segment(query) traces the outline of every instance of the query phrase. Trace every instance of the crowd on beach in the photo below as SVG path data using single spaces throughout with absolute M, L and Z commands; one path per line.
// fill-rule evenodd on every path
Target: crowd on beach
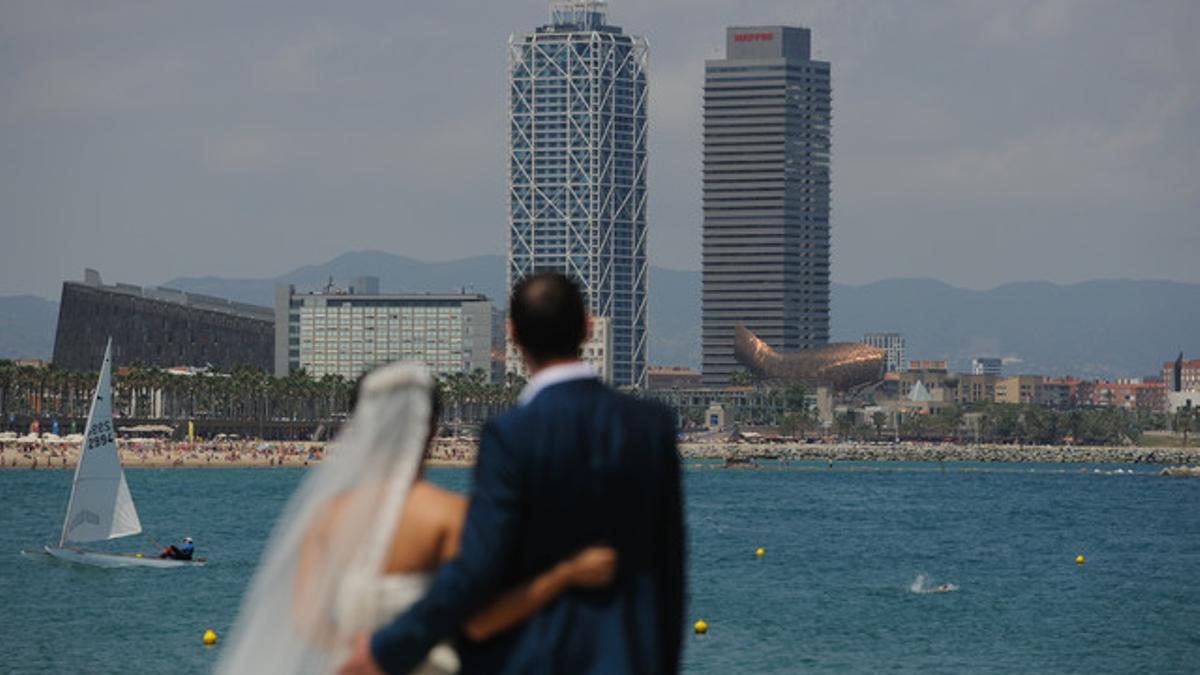
M 1105 463 L 1200 464 L 1200 448 L 1086 447 L 982 444 L 978 445 L 906 442 L 895 444 L 849 443 L 789 443 L 765 446 L 751 443 L 726 441 L 692 442 L 680 443 L 680 454 L 685 459 L 714 459 L 766 457 L 796 460 L 1025 462 L 1044 463 Z M 282 442 L 257 439 L 180 441 L 165 439 L 119 439 L 118 446 L 124 465 L 129 467 L 304 467 L 319 462 L 328 449 L 324 442 Z M 78 454 L 79 440 L 66 437 L 0 441 L 0 469 L 73 468 Z M 443 437 L 434 439 L 426 455 L 426 461 L 434 465 L 463 466 L 474 464 L 479 440 L 473 437 Z M 336 452 L 336 445 L 331 445 L 327 452 Z
M 0 469 L 19 468 L 37 469 L 42 468 L 64 468 L 74 465 L 75 457 L 78 453 L 77 449 L 73 451 L 59 445 L 50 443 L 20 444 L 9 442 L 0 442 Z
M 159 439 L 118 440 L 118 447 L 122 462 L 126 467 L 241 466 L 301 466 L 319 459 L 324 450 L 321 443 L 283 443 L 254 440 L 188 442 Z M 70 468 L 74 466 L 79 452 L 79 443 L 65 440 L 38 440 L 31 442 L 0 442 L 0 468 Z
M 280 442 L 255 439 L 182 441 L 166 439 L 135 438 L 118 440 L 119 452 L 125 467 L 303 467 L 318 463 L 326 453 L 326 444 L 322 442 Z M 74 468 L 78 455 L 81 440 L 69 437 L 61 438 L 43 438 L 0 441 L 0 469 L 52 469 Z M 426 456 L 431 463 L 456 465 L 473 463 L 476 451 L 476 441 L 472 439 L 446 438 L 435 441 Z

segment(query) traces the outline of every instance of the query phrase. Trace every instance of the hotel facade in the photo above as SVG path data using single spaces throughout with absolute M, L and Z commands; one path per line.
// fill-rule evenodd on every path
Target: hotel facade
M 434 375 L 471 372 L 480 368 L 491 377 L 493 325 L 491 303 L 484 295 L 469 293 L 378 293 L 376 283 L 373 287 L 311 293 L 297 293 L 293 286 L 279 286 L 276 292 L 275 375 L 281 378 L 301 369 L 312 378 L 335 375 L 351 380 L 378 366 L 397 361 L 423 362 Z

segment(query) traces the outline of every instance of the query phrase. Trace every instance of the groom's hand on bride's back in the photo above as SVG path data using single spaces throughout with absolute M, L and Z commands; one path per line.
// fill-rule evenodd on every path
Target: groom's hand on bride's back
M 610 585 L 615 575 L 617 567 L 617 551 L 609 546 L 592 546 L 582 550 L 574 556 L 564 561 L 566 577 L 571 586 L 583 588 L 602 588 Z

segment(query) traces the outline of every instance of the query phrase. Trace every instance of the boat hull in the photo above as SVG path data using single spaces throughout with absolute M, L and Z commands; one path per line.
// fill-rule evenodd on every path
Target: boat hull
M 74 548 L 63 548 L 44 546 L 45 553 L 55 558 L 69 563 L 106 568 L 135 567 L 164 568 L 171 568 L 201 566 L 205 565 L 205 560 L 201 559 L 189 561 L 142 557 L 138 557 L 134 554 L 107 553 Z

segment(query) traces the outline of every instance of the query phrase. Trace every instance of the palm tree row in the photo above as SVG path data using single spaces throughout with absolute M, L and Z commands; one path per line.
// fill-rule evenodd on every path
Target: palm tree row
M 328 376 L 318 379 L 309 378 L 301 371 L 282 378 L 275 378 L 256 368 L 236 368 L 227 373 L 211 372 L 187 375 L 175 374 L 161 369 L 135 366 L 115 372 L 113 379 L 114 414 L 121 417 L 143 419 L 327 419 L 346 411 L 353 384 L 340 377 Z M 69 371 L 53 367 L 19 367 L 8 361 L 0 361 L 0 417 L 79 418 L 87 414 L 98 373 Z
M 310 377 L 302 370 L 278 379 L 257 368 L 239 367 L 227 372 L 209 372 L 190 375 L 175 374 L 161 369 L 135 366 L 114 373 L 114 414 L 120 417 L 142 419 L 208 419 L 325 421 L 346 416 L 355 383 L 339 376 Z M 58 368 L 21 366 L 0 359 L 0 423 L 12 417 L 76 419 L 87 415 L 97 376 L 95 372 L 66 371 Z M 525 380 L 510 374 L 503 383 L 490 383 L 484 370 L 467 373 L 451 373 L 436 380 L 444 402 L 446 421 L 458 424 L 475 424 L 513 404 Z
M 468 373 L 451 373 L 438 378 L 438 386 L 444 402 L 443 421 L 451 425 L 475 425 L 493 415 L 511 407 L 515 403 L 520 391 L 525 385 L 525 379 L 509 372 L 502 383 L 491 383 L 486 373 L 481 368 Z

